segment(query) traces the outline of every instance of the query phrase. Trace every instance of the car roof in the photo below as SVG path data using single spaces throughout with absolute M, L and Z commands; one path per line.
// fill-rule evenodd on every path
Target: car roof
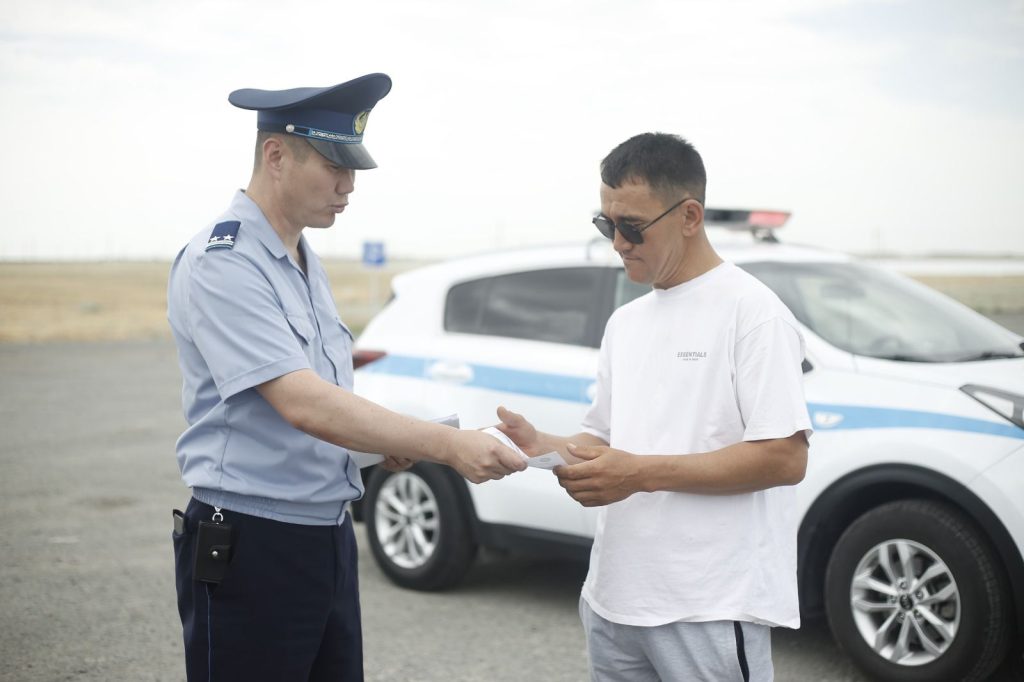
M 622 267 L 622 262 L 607 239 L 598 237 L 593 240 L 496 250 L 458 257 L 399 274 L 393 279 L 393 287 L 398 292 L 410 286 L 424 286 L 430 283 L 445 283 L 469 280 L 484 276 L 538 269 L 585 267 L 589 266 Z M 768 261 L 799 262 L 846 262 L 852 260 L 848 255 L 814 247 L 788 244 L 778 241 L 755 238 L 750 232 L 709 226 L 707 230 L 709 238 L 716 250 L 724 259 L 738 264 Z

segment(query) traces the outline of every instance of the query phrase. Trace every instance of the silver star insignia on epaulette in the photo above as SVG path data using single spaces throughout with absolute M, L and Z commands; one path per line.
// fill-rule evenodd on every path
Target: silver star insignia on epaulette
M 234 235 L 227 234 L 229 235 L 217 236 L 211 236 L 207 243 L 206 249 L 221 247 L 228 248 L 233 248 L 234 242 Z

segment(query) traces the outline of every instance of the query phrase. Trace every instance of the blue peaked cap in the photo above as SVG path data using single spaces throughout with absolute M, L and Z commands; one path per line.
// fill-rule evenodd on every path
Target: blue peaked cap
M 373 73 L 333 86 L 319 88 L 305 87 L 274 91 L 254 89 L 239 89 L 229 95 L 229 102 L 239 108 L 258 111 L 257 128 L 262 131 L 286 133 L 302 136 L 320 153 L 334 164 L 353 169 L 369 169 L 377 166 L 362 143 L 368 115 L 377 102 L 389 93 L 392 83 L 390 77 L 381 73 Z

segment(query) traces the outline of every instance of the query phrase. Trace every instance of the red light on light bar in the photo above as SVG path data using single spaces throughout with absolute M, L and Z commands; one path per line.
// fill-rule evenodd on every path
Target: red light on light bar
M 748 218 L 748 223 L 751 227 L 760 228 L 781 228 L 787 222 L 792 213 L 781 211 L 751 211 Z

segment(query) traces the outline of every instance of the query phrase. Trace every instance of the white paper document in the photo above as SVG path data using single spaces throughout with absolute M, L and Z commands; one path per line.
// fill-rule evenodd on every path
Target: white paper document
M 385 460 L 382 455 L 349 450 L 349 454 L 354 460 L 359 468 L 363 468 L 377 464 Z M 430 420 L 434 422 L 454 427 L 459 428 L 460 423 L 458 414 L 452 414 L 447 416 Z
M 557 466 L 566 465 L 567 463 L 561 455 L 556 450 L 548 453 L 528 458 L 528 466 L 538 468 L 546 469 L 550 470 Z
M 522 451 L 510 438 L 495 427 L 489 427 L 482 430 L 483 432 L 493 436 L 522 457 L 527 461 L 528 466 L 537 468 L 548 469 L 552 469 L 557 466 L 565 465 L 566 463 L 562 456 L 556 451 L 551 452 L 531 457 Z

